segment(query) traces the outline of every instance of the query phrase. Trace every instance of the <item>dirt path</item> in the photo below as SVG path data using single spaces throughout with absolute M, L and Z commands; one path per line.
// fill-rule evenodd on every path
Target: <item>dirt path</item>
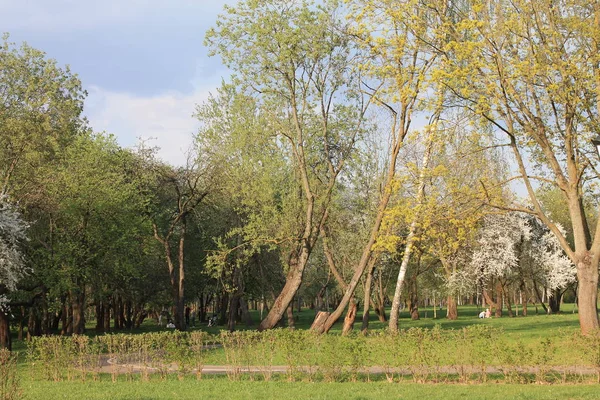
M 174 363 L 170 364 L 165 364 L 159 367 L 154 367 L 140 363 L 121 363 L 116 357 L 104 356 L 100 360 L 100 366 L 98 372 L 114 374 L 127 374 L 140 373 L 144 371 L 152 373 L 161 371 L 171 373 L 178 372 L 178 365 Z M 288 373 L 288 367 L 283 365 L 263 366 L 239 366 L 217 365 L 203 365 L 202 374 L 253 373 Z M 599 370 L 588 366 L 549 366 L 546 371 L 558 374 L 593 375 L 598 374 Z M 430 374 L 438 373 L 443 374 L 457 374 L 461 373 L 472 374 L 481 373 L 483 369 L 470 366 L 439 366 L 437 367 L 427 367 Z M 386 368 L 379 366 L 359 368 L 359 373 L 380 374 L 410 375 L 415 371 L 408 367 Z M 534 374 L 540 372 L 540 367 L 528 366 L 516 368 L 503 368 L 499 366 L 486 366 L 484 371 L 488 374 L 501 373 L 508 371 Z M 299 367 L 298 370 L 310 372 L 310 367 Z M 192 373 L 197 373 L 193 368 Z

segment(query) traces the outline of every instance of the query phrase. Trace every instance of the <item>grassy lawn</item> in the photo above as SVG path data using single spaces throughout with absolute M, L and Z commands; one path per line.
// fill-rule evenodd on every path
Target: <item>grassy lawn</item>
M 28 399 L 138 399 L 142 400 L 159 399 L 302 399 L 433 399 L 441 400 L 466 398 L 474 400 L 517 399 L 598 399 L 599 385 L 513 385 L 509 384 L 459 385 L 428 384 L 420 385 L 410 383 L 394 384 L 383 382 L 361 383 L 328 383 L 228 381 L 224 378 L 212 378 L 199 381 L 188 379 L 181 381 L 174 380 L 145 382 L 112 382 L 108 381 L 90 382 L 57 382 L 35 381 L 23 382 L 23 395 Z

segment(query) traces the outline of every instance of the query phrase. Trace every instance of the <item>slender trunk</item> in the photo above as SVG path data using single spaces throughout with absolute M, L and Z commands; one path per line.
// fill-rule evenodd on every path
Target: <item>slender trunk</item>
M 514 317 L 513 311 L 512 310 L 512 306 L 510 298 L 511 297 L 509 292 L 508 289 L 503 293 L 503 297 L 505 300 L 509 317 Z
M 226 293 L 222 293 L 220 297 L 219 310 L 220 314 L 219 319 L 219 325 L 224 325 L 228 324 L 228 315 L 227 313 L 229 301 L 229 295 Z
M 72 307 L 73 322 L 72 334 L 83 334 L 85 330 L 85 288 L 86 287 L 82 286 L 70 291 L 70 299 Z
M 102 302 L 104 311 L 103 315 L 104 319 L 103 322 L 104 328 L 104 332 L 109 332 L 110 330 L 110 322 L 111 312 L 110 314 L 111 306 L 110 301 L 107 296 Z
M 551 292 L 548 300 L 549 306 L 551 313 L 556 314 L 560 313 L 560 300 L 561 294 L 559 289 L 556 289 Z
M 0 307 L 0 349 L 7 349 L 10 351 L 12 350 L 12 346 L 10 333 L 9 314 Z
M 287 324 L 288 328 L 293 329 L 295 329 L 295 321 L 293 311 L 293 305 L 292 303 L 288 305 L 286 312 L 287 320 Z
M 104 309 L 102 301 L 98 299 L 99 300 L 96 300 L 95 308 L 96 326 L 95 328 L 96 332 L 100 333 L 104 332 Z
M 394 296 L 392 302 L 392 308 L 390 313 L 389 328 L 391 332 L 398 332 L 398 322 L 401 296 L 403 283 L 410 259 L 415 240 L 417 239 L 417 232 L 421 216 L 422 205 L 425 199 L 426 172 L 428 168 L 430 156 L 433 144 L 433 133 L 430 129 L 427 139 L 427 143 L 422 162 L 423 164 L 419 175 L 417 197 L 416 211 L 410 226 L 409 233 L 407 238 L 404 252 L 396 284 Z
M 24 322 L 25 316 L 25 311 L 24 306 L 20 306 L 20 314 L 18 330 L 18 334 L 17 339 L 20 341 L 24 340 L 23 339 Z M 28 334 L 27 332 L 28 338 L 28 342 L 30 339 L 30 333 L 28 328 Z
M 538 300 L 543 308 L 545 313 L 548 313 L 548 310 L 543 300 L 536 282 L 535 281 L 535 280 L 533 281 L 534 291 Z M 536 309 L 537 310 L 537 306 Z M 537 311 L 536 312 L 537 315 Z
M 368 271 L 367 277 L 365 285 L 364 295 L 362 323 L 361 330 L 364 334 L 368 329 L 369 321 L 369 309 L 371 301 L 371 292 L 372 280 L 375 268 L 375 263 L 376 257 L 372 257 Z
M 184 255 L 184 245 L 187 223 L 186 217 L 184 216 L 181 221 L 181 229 L 179 241 L 178 261 L 179 273 L 178 285 L 176 293 L 176 303 L 177 307 L 176 314 L 176 320 L 175 324 L 177 329 L 181 331 L 186 330 L 186 324 L 184 315 L 185 309 L 184 284 L 185 282 Z

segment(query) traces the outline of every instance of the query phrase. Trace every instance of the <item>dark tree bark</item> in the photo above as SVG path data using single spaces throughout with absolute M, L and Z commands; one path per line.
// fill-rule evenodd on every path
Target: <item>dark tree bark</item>
M 560 290 L 558 289 L 554 289 L 556 290 L 553 290 L 548 299 L 549 306 L 551 313 L 556 314 L 560 313 L 560 302 L 562 294 Z
M 96 299 L 95 310 L 96 324 L 95 331 L 99 333 L 105 332 L 104 331 L 104 306 L 102 301 L 98 299 L 97 301 Z
M 0 308 L 0 349 L 8 349 L 10 352 L 12 349 L 12 344 L 11 340 L 10 331 L 9 314 L 4 311 Z

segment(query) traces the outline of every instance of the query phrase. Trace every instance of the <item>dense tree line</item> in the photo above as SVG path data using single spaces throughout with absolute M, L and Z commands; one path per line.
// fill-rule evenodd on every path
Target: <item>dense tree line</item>
M 30 335 L 84 333 L 87 318 L 95 318 L 97 332 L 131 328 L 167 309 L 178 329 L 186 330 L 185 308 L 190 305 L 202 321 L 210 313 L 219 313 L 220 323 L 232 330 L 242 319 L 251 326 L 249 308 L 260 309 L 259 329 L 271 329 L 286 320 L 294 326 L 294 307 L 308 306 L 316 310 L 312 330 L 326 333 L 345 311 L 343 332 L 351 330 L 362 305 L 362 329 L 366 331 L 371 310 L 396 331 L 400 309 L 407 306 L 413 318 L 419 318 L 418 305 L 443 304 L 449 319 L 458 318 L 457 304 L 469 301 L 494 307 L 497 316 L 519 304 L 526 315 L 528 303 L 540 304 L 546 311 L 558 312 L 564 292 L 576 293 L 582 332 L 598 329 L 597 303 L 600 245 L 595 197 L 598 160 L 590 140 L 598 135 L 600 10 L 587 2 L 510 1 L 402 1 L 356 0 L 347 2 L 245 1 L 226 8 L 206 37 L 206 44 L 235 74 L 196 110 L 201 124 L 195 148 L 179 166 L 164 164 L 146 142 L 133 149 L 122 149 L 111 135 L 94 132 L 82 115 L 85 93 L 77 76 L 29 45 L 15 46 L 5 37 L 0 53 L 0 346 L 10 347 L 9 324 Z M 519 180 L 528 197 L 521 200 L 511 191 Z

